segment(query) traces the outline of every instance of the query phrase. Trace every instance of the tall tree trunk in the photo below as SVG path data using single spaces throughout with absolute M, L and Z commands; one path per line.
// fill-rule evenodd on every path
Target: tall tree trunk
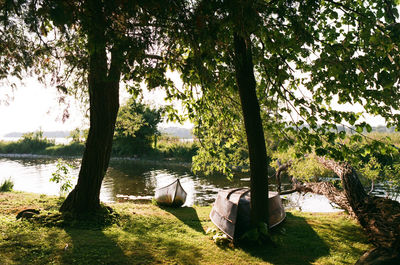
M 238 34 L 234 34 L 234 48 L 236 81 L 239 91 L 247 138 L 249 153 L 251 177 L 250 183 L 251 195 L 251 219 L 254 226 L 261 222 L 268 223 L 268 173 L 269 157 L 267 156 L 263 128 L 260 113 L 260 109 L 256 93 L 256 83 L 254 75 L 251 45 L 250 38 L 241 36 Z
M 89 72 L 88 81 L 90 105 L 90 127 L 80 170 L 77 184 L 65 200 L 60 209 L 61 212 L 69 211 L 79 213 L 85 213 L 95 211 L 100 207 L 100 193 L 101 185 L 109 163 L 115 124 L 119 106 L 120 55 L 118 49 L 111 50 L 111 63 L 108 67 L 107 58 L 105 31 L 106 27 L 101 1 L 97 0 L 88 1 L 87 8 L 88 16 L 90 16 L 87 33 L 88 37 L 89 63 Z

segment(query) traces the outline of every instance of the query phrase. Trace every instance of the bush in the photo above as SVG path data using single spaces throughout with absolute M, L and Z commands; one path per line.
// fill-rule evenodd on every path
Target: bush
M 113 141 L 112 151 L 112 155 L 117 157 L 122 156 L 142 156 L 147 154 L 152 150 L 151 143 L 152 142 L 145 140 L 147 139 L 141 139 L 130 137 L 115 137 Z
M 157 150 L 161 153 L 163 157 L 168 158 L 175 158 L 179 159 L 183 161 L 191 162 L 192 161 L 192 157 L 197 154 L 198 148 L 198 146 L 196 142 L 161 142 L 158 146 Z
M 38 154 L 58 156 L 80 156 L 83 154 L 85 145 L 84 143 L 73 142 L 67 145 L 55 145 L 53 141 L 46 140 L 38 140 L 26 138 L 20 140 L 17 142 L 8 142 L 0 141 L 0 153 L 9 153 L 32 154 Z
M 4 180 L 0 186 L 0 192 L 8 192 L 12 191 L 12 190 L 14 186 L 14 184 L 10 177 L 9 179 Z
M 33 132 L 27 133 L 22 135 L 22 139 L 18 141 L 21 145 L 20 146 L 24 149 L 23 153 L 25 153 L 31 151 L 35 152 L 37 151 L 44 150 L 46 147 L 54 145 L 54 141 L 50 140 L 43 136 L 43 132 L 41 131 L 36 131 L 38 132 Z
M 48 147 L 54 145 L 54 140 L 50 140 L 43 136 L 43 131 L 38 131 L 36 132 L 32 132 L 26 133 L 22 135 L 21 139 L 16 142 L 1 142 L 0 147 L 0 152 L 3 153 L 39 153 L 44 151 Z

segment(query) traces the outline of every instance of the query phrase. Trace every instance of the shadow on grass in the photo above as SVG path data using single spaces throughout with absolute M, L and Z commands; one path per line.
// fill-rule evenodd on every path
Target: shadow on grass
M 202 226 L 196 210 L 192 207 L 183 207 L 177 208 L 165 207 L 161 206 L 160 208 L 172 214 L 173 215 L 186 225 L 191 228 L 200 233 L 205 234 L 205 232 Z
M 62 256 L 62 263 L 65 264 L 131 264 L 130 260 L 125 255 L 121 248 L 120 248 L 116 242 L 107 236 L 100 230 L 94 230 L 71 228 L 65 228 L 66 233 L 71 237 L 71 244 L 66 244 L 64 248 L 64 252 Z M 147 261 L 150 257 L 146 257 Z
M 306 221 L 304 218 L 292 215 L 291 213 L 287 213 L 286 220 L 280 225 L 271 230 L 271 236 L 275 243 L 275 247 L 271 244 L 265 245 L 239 246 L 245 251 L 251 255 L 273 264 L 311 264 L 319 258 L 324 256 L 329 255 L 329 247 L 318 235 Z
M 160 263 L 177 264 L 199 264 L 203 257 L 201 250 L 198 245 L 198 233 L 189 227 L 184 225 L 180 222 L 152 216 L 150 217 L 136 217 L 134 216 L 125 221 L 122 229 L 127 233 L 123 243 L 125 247 L 133 251 L 132 253 L 135 257 L 135 263 L 137 254 L 141 255 L 143 251 L 152 256 L 148 259 L 136 263 L 141 264 L 156 264 Z

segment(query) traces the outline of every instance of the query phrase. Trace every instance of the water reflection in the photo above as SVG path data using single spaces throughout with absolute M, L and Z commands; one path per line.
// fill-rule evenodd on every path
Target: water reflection
M 46 160 L 40 159 L 36 160 L 18 159 L 0 159 L 0 183 L 5 179 L 11 178 L 14 183 L 14 189 L 16 190 L 27 191 L 37 193 L 53 195 L 57 195 L 59 192 L 59 185 L 55 183 L 50 182 L 49 180 L 51 177 L 51 173 L 56 170 L 56 160 Z
M 140 199 L 151 199 L 155 189 L 168 185 L 179 178 L 183 187 L 187 193 L 187 199 L 185 205 L 189 206 L 194 204 L 201 205 L 209 204 L 213 202 L 219 189 L 224 188 L 246 186 L 248 182 L 242 182 L 239 178 L 229 181 L 225 177 L 216 175 L 207 177 L 195 176 L 192 174 L 189 168 L 182 166 L 168 166 L 168 167 L 143 163 L 142 162 L 112 161 L 110 167 L 104 180 L 101 196 L 102 201 L 113 201 L 117 198 Z
M 187 200 L 185 205 L 190 206 L 194 204 L 199 205 L 207 205 L 214 202 L 219 190 L 234 187 L 249 187 L 249 177 L 244 175 L 235 178 L 231 181 L 220 175 L 206 176 L 193 175 L 188 167 L 180 166 L 168 166 L 142 161 L 112 160 L 110 166 L 104 179 L 101 191 L 100 198 L 103 202 L 113 202 L 118 200 L 131 199 L 152 199 L 155 189 L 162 187 L 170 183 L 179 178 L 183 187 L 187 193 Z M 7 178 L 11 177 L 14 183 L 14 189 L 17 190 L 52 195 L 59 195 L 59 185 L 49 181 L 56 169 L 57 159 L 10 158 L 0 158 L 0 182 Z M 285 196 L 287 208 L 293 208 L 304 211 L 321 212 L 327 211 L 329 212 L 339 210 L 323 196 L 310 194 L 302 195 L 296 193 Z M 77 166 L 71 171 L 71 175 L 75 177 L 74 182 L 75 186 L 79 170 L 80 159 L 68 160 L 68 162 Z M 276 189 L 275 184 L 271 183 L 270 190 Z
M 167 166 L 152 164 L 147 162 L 133 161 L 115 160 L 110 162 L 110 166 L 104 179 L 100 195 L 100 199 L 105 202 L 112 202 L 122 198 L 136 199 L 140 198 L 151 199 L 154 194 L 154 190 L 169 184 L 179 177 L 181 184 L 188 194 L 185 205 L 190 206 L 194 204 L 201 205 L 209 204 L 213 202 L 219 189 L 223 188 L 247 186 L 248 181 L 242 181 L 238 178 L 231 181 L 227 180 L 224 176 L 217 175 L 205 177 L 193 175 L 188 167 L 180 166 Z M 49 181 L 52 175 L 52 173 L 56 171 L 57 159 L 29 158 L 0 158 L 0 182 L 10 177 L 14 183 L 14 190 L 31 192 L 50 195 L 58 195 L 60 185 Z M 74 177 L 73 183 L 75 186 L 79 170 L 80 159 L 67 160 L 67 162 L 76 166 L 69 174 Z

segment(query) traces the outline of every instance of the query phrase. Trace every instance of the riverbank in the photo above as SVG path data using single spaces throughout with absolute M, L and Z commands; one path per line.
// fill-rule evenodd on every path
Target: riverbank
M 72 142 L 68 144 L 57 144 L 53 141 L 45 139 L 24 139 L 14 142 L 0 141 L 0 157 L 10 157 L 8 158 L 18 157 L 49 158 L 56 157 L 73 158 L 81 158 L 84 151 L 84 143 Z M 130 160 L 157 161 L 169 163 L 170 162 L 187 163 L 185 164 L 191 163 L 193 157 L 197 151 L 197 147 L 196 143 L 190 142 L 166 142 L 164 141 L 159 144 L 157 148 L 150 148 L 136 152 L 138 150 L 119 150 L 121 149 L 120 145 L 113 146 L 111 157 L 116 160 L 122 160 L 120 159 Z
M 109 204 L 120 216 L 118 223 L 102 228 L 90 228 L 45 226 L 15 219 L 16 213 L 26 208 L 41 209 L 42 214 L 55 213 L 62 201 L 57 197 L 17 192 L 0 193 L 0 264 L 311 264 L 353 264 L 370 247 L 358 224 L 343 213 L 314 213 L 288 212 L 286 221 L 271 233 L 275 245 L 234 248 L 228 247 L 218 247 L 206 233 L 208 229 L 214 227 L 209 218 L 211 207 L 186 207 L 175 209 L 160 208 L 151 204 L 137 204 L 130 202 Z

